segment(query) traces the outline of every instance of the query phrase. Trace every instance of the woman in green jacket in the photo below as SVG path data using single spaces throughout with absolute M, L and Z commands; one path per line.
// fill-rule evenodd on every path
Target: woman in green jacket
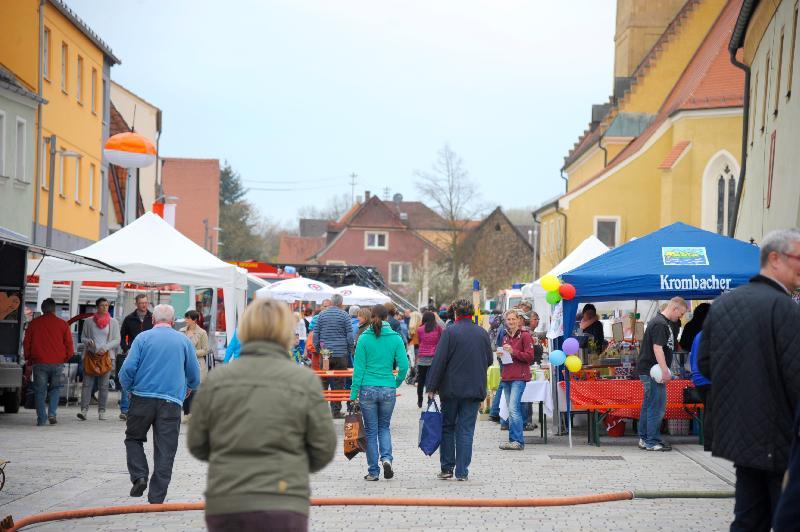
M 295 322 L 285 303 L 276 300 L 264 299 L 255 301 L 247 307 L 238 329 L 238 336 L 242 343 L 241 354 L 236 363 L 224 365 L 210 372 L 194 399 L 187 440 L 190 453 L 197 458 L 209 462 L 205 510 L 207 527 L 211 532 L 233 530 L 240 532 L 269 530 L 306 531 L 310 491 L 308 474 L 321 470 L 332 460 L 336 446 L 336 438 L 329 408 L 322 396 L 320 379 L 313 373 L 290 360 L 290 347 L 294 339 Z
M 404 344 L 401 336 L 393 330 L 387 321 L 388 312 L 384 306 L 379 304 L 372 307 L 371 325 L 360 337 L 355 350 L 354 367 L 350 399 L 356 401 L 362 412 L 367 441 L 368 474 L 363 478 L 368 481 L 375 481 L 379 479 L 380 468 L 378 463 L 379 457 L 383 468 L 384 478 L 389 479 L 393 477 L 392 460 L 392 448 L 390 428 L 391 417 L 395 404 L 395 391 L 402 383 L 408 370 L 408 361 Z M 398 371 L 397 376 L 392 372 L 395 363 Z

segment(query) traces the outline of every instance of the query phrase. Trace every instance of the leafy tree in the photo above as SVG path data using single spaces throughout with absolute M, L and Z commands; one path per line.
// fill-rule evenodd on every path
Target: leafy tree
M 447 223 L 449 236 L 446 251 L 446 259 L 450 266 L 451 293 L 455 296 L 461 294 L 461 267 L 465 263 L 460 244 L 468 221 L 481 213 L 483 209 L 479 204 L 479 195 L 477 191 L 477 185 L 470 180 L 467 170 L 462 167 L 463 161 L 446 143 L 440 151 L 431 171 L 415 171 L 417 178 L 416 187 L 421 197 L 429 198 L 433 208 Z
M 351 195 L 346 193 L 336 196 L 332 196 L 328 201 L 325 207 L 319 207 L 315 205 L 305 205 L 298 210 L 298 218 L 333 220 L 337 220 L 351 208 L 352 204 Z

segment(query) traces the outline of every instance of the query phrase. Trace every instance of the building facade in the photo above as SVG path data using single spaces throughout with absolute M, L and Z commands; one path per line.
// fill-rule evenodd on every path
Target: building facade
M 538 210 L 536 214 L 541 226 L 540 272 L 547 272 L 592 233 L 611 248 L 676 221 L 680 221 L 723 234 L 731 234 L 735 214 L 735 193 L 739 176 L 741 145 L 743 72 L 730 64 L 727 46 L 742 0 L 688 0 L 681 7 L 625 83 L 626 88 L 612 98 L 607 106 L 593 109 L 593 121 L 566 158 L 564 169 L 568 192 Z M 618 2 L 618 10 L 645 2 Z
M 103 158 L 103 146 L 108 134 L 110 67 L 119 62 L 109 47 L 61 0 L 46 0 L 45 2 L 19 1 L 0 3 L 0 65 L 13 72 L 24 87 L 48 101 L 47 105 L 38 105 L 36 123 L 31 126 L 35 130 L 36 148 L 35 180 L 32 209 L 33 215 L 32 235 L 37 243 L 45 243 L 49 195 L 53 194 L 52 226 L 54 247 L 69 250 L 84 247 L 102 236 L 102 219 L 107 213 L 106 177 L 107 165 Z M 53 151 L 45 141 L 54 135 L 56 142 Z M 53 172 L 53 191 L 50 186 L 50 168 Z
M 800 166 L 800 81 L 800 46 L 798 32 L 798 18 L 800 7 L 797 0 L 749 2 L 741 10 L 736 28 L 730 42 L 730 49 L 741 56 L 741 61 L 749 70 L 748 118 L 742 140 L 746 150 L 746 164 L 736 227 L 736 238 L 759 242 L 764 234 L 772 230 L 800 226 L 800 180 L 797 170 Z
M 20 84 L 12 73 L 0 67 L 0 227 L 12 232 L 22 239 L 30 241 L 32 236 L 32 207 L 34 197 L 36 140 L 35 132 L 36 112 L 39 103 L 43 103 L 43 99 Z
M 162 193 L 166 196 L 165 203 L 176 203 L 175 214 L 175 228 L 194 242 L 217 256 L 220 241 L 224 241 L 225 235 L 221 235 L 219 231 L 220 167 L 218 159 L 162 158 L 159 163 L 160 169 Z

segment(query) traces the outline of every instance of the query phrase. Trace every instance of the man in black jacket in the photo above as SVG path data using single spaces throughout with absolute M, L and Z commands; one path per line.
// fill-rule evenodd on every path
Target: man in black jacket
M 455 473 L 457 480 L 467 480 L 469 466 L 471 461 L 474 430 L 480 404 L 486 398 L 486 370 L 492 363 L 493 354 L 488 333 L 472 321 L 474 310 L 473 306 L 468 300 L 460 300 L 455 303 L 456 323 L 443 331 L 427 376 L 426 387 L 429 399 L 433 399 L 437 392 L 440 396 L 443 421 L 440 455 L 441 472 L 437 476 L 441 479 L 451 479 Z
M 787 466 L 796 407 L 800 398 L 800 308 L 789 295 L 800 286 L 800 230 L 790 229 L 768 233 L 762 241 L 760 253 L 761 271 L 747 284 L 719 297 L 712 305 L 704 325 L 698 359 L 699 370 L 712 381 L 708 399 L 713 455 L 731 460 L 736 466 L 736 494 L 732 530 L 769 530 L 780 495 L 782 478 Z
M 152 329 L 153 325 L 152 318 L 152 314 L 148 309 L 148 300 L 146 294 L 137 294 L 135 297 L 135 310 L 124 318 L 120 330 L 121 341 L 120 345 L 122 353 L 117 355 L 116 362 L 116 374 L 118 375 L 123 363 L 132 344 L 137 335 L 145 331 Z M 127 415 L 129 404 L 128 394 L 122 391 L 118 378 L 115 378 L 117 386 L 121 393 L 120 402 L 120 419 L 127 420 Z

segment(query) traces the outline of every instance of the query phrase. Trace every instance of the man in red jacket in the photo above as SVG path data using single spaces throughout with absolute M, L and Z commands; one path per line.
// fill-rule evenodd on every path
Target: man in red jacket
M 57 423 L 56 413 L 59 402 L 63 364 L 72 357 L 74 350 L 71 332 L 66 322 L 55 315 L 56 303 L 51 297 L 43 301 L 41 307 L 43 315 L 33 320 L 27 327 L 23 343 L 25 359 L 32 367 L 33 383 L 38 426 Z M 48 407 L 45 402 L 49 392 Z

